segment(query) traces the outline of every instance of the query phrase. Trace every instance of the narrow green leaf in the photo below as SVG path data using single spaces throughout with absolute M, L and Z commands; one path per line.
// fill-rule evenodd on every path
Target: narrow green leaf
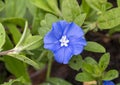
M 21 55 L 10 53 L 12 54 L 7 54 L 10 56 L 24 62 L 36 68 L 36 69 L 40 69 L 40 66 L 35 62 L 27 57 L 23 55 Z
M 30 79 L 26 69 L 27 69 L 27 68 L 26 64 L 20 61 L 19 60 L 9 56 L 5 56 L 3 57 L 4 59 L 5 65 L 8 71 L 14 75 L 18 78 L 21 77 L 21 74 L 23 78 L 25 83 L 31 82 L 30 81 Z M 3 49 L 6 50 L 14 48 L 13 47 L 13 45 L 8 36 L 6 36 L 6 41 L 7 41 L 4 46 Z M 18 69 L 18 67 L 19 67 L 19 68 Z M 17 69 L 16 70 L 16 68 L 17 68 Z
M 43 10 L 49 12 L 56 14 L 49 6 L 46 0 L 42 1 L 44 0 L 31 0 L 31 3 Z
M 80 73 L 78 73 L 75 78 L 75 80 L 82 82 L 87 82 L 96 80 L 89 74 L 84 72 Z
M 51 9 L 55 11 L 56 15 L 62 16 L 61 15 L 59 8 L 58 10 L 58 5 L 57 0 L 46 0 L 48 4 L 51 8 Z
M 81 14 L 75 18 L 74 22 L 80 26 L 82 26 L 83 22 L 84 23 L 86 16 L 86 14 Z
M 3 85 L 13 85 L 13 83 L 18 82 L 22 82 L 22 77 L 21 77 L 17 79 L 12 80 L 14 79 L 8 80 L 10 81 L 3 83 L 5 84 L 0 84 Z
M 53 85 L 73 85 L 68 82 L 64 80 L 59 78 L 56 78 L 52 77 L 54 78 L 49 78 L 47 81 L 51 83 Z
M 62 5 L 62 13 L 65 20 L 71 22 L 69 21 L 73 21 L 80 13 L 80 8 L 76 0 L 63 0 Z
M 69 66 L 73 69 L 79 71 L 79 70 L 82 66 L 82 58 L 79 54 L 79 56 L 73 56 L 69 63 Z
M 81 7 L 82 12 L 86 13 L 86 15 L 88 15 L 90 11 L 90 5 L 89 7 L 86 1 L 87 0 L 82 0 L 82 3 L 80 7 Z
M 0 2 L 0 11 L 2 11 L 5 6 L 2 0 Z
M 120 7 L 116 8 L 114 8 L 102 14 L 101 14 L 100 18 L 99 16 L 97 21 L 98 23 L 98 27 L 101 29 L 110 29 L 120 24 L 120 14 L 119 16 L 120 11 Z
M 101 53 L 105 53 L 106 51 L 104 47 L 98 43 L 96 42 L 89 41 L 88 40 L 87 45 L 84 49 L 88 51 Z
M 27 38 L 21 45 L 21 47 L 20 45 L 21 50 L 32 50 L 37 48 L 41 46 L 42 42 L 42 37 L 38 35 L 34 36 L 32 36 Z M 31 41 L 32 39 L 32 43 Z
M 100 0 L 95 1 L 97 0 L 85 0 L 90 7 L 97 11 L 100 11 L 101 9 L 101 5 L 99 1 Z
M 120 0 L 117 0 L 117 4 L 119 8 L 120 6 Z
M 5 35 L 5 30 L 1 23 L 0 24 L 0 49 L 1 49 L 5 42 L 5 38 L 6 34 Z
M 34 17 L 33 17 L 32 30 L 31 29 L 32 34 L 38 34 L 38 29 L 40 28 L 37 28 L 41 26 L 40 25 L 41 20 L 43 20 L 45 16 L 45 11 L 44 11 L 41 9 L 37 8 L 36 10 L 36 14 L 35 12 L 33 13 Z
M 4 18 L 0 19 L 0 22 L 6 25 L 7 24 L 11 24 L 9 23 L 14 24 L 20 26 L 23 28 L 24 28 L 25 23 L 25 19 L 21 18 L 17 18 L 13 17 L 15 18 L 11 17 L 9 18 Z
M 103 75 L 103 80 L 112 80 L 118 77 L 119 75 L 118 71 L 116 70 L 111 70 L 109 71 Z
M 102 57 L 101 57 L 99 62 L 100 70 L 103 72 L 107 67 L 109 63 L 110 59 L 110 54 L 108 53 L 104 53 L 106 54 L 102 55 Z
M 19 30 L 16 26 L 17 25 L 11 24 L 7 24 L 7 28 L 8 27 L 13 39 L 14 43 L 17 44 L 21 36 L 21 34 Z
M 17 45 L 15 46 L 18 47 L 20 46 L 23 41 L 24 43 L 24 41 L 26 38 L 27 37 L 31 34 L 30 33 L 28 29 L 27 31 L 28 23 L 27 21 L 25 24 L 24 31 Z
M 5 9 L 6 18 L 7 17 L 23 17 L 26 11 L 26 1 L 24 0 L 11 0 L 13 1 L 9 0 L 5 0 L 5 6 L 6 4 Z

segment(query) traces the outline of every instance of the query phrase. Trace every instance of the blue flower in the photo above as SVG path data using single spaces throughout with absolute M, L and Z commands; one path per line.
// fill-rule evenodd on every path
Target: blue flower
M 60 63 L 67 64 L 68 64 L 69 61 L 73 55 L 77 55 L 81 53 L 82 52 L 85 45 L 87 44 L 85 39 L 84 37 L 84 33 L 83 31 L 79 26 L 72 22 L 68 23 L 68 22 L 61 20 L 63 21 L 59 21 L 52 24 L 52 28 L 51 31 L 46 34 L 44 38 L 44 48 L 51 50 L 54 54 L 55 60 Z
M 103 85 L 116 85 L 111 81 L 103 81 Z

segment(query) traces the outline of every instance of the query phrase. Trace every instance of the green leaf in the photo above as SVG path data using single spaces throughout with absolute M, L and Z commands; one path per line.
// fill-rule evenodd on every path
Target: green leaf
M 51 28 L 53 23 L 58 21 L 59 19 L 54 15 L 48 13 L 45 15 L 45 19 L 41 21 L 40 25 L 41 23 L 41 26 L 45 26 Z M 45 24 L 44 25 L 44 23 L 45 23 Z
M 32 50 L 38 48 L 42 43 L 41 39 L 42 41 L 42 37 L 38 35 L 32 36 L 30 32 L 31 31 L 27 29 L 28 25 L 27 21 L 26 23 L 23 34 L 22 34 L 21 38 L 18 43 L 14 49 L 17 53 L 17 50 L 19 52 L 23 50 Z M 33 40 L 32 42 L 30 41 Z
M 83 71 L 88 72 L 88 73 L 93 74 L 94 72 L 94 66 L 85 62 L 84 63 L 83 61 L 82 66 Z
M 70 22 L 74 20 L 80 13 L 80 8 L 76 0 L 63 0 L 62 5 L 62 11 L 63 17 L 65 20 Z
M 20 78 L 12 80 L 8 80 L 10 81 L 3 83 L 5 84 L 0 84 L 3 85 L 12 85 L 16 82 L 21 82 L 22 81 L 22 77 L 20 77 Z
M 0 49 L 1 49 L 5 42 L 5 36 L 6 36 L 4 28 L 0 22 Z
M 49 30 L 50 32 L 50 28 L 46 27 L 40 27 L 38 30 L 40 36 L 44 37 L 45 35 L 45 33 L 46 35 Z
M 27 1 L 23 0 L 11 0 L 13 1 L 9 0 L 5 0 L 5 6 L 6 4 L 5 9 L 6 18 L 7 17 L 23 17 L 26 11 L 26 3 L 25 2 Z
M 120 6 L 120 0 L 117 0 L 117 4 L 119 8 Z
M 36 68 L 36 69 L 40 69 L 40 66 L 35 62 L 27 57 L 23 55 L 16 54 L 10 53 L 11 54 L 7 54 L 10 56 L 24 62 Z
M 118 8 L 114 8 L 102 14 L 100 15 L 102 16 L 99 16 L 97 21 L 98 23 L 98 27 L 101 29 L 110 29 L 120 24 L 120 14 L 119 16 L 120 11 L 120 7 Z
M 78 73 L 75 78 L 75 80 L 82 82 L 87 82 L 96 80 L 89 74 L 84 72 L 80 73 Z
M 97 11 L 100 11 L 101 7 L 100 9 L 101 6 L 99 2 L 99 0 L 95 1 L 97 0 L 85 0 L 90 7 Z
M 58 4 L 57 0 L 46 0 L 48 4 L 51 8 L 51 9 L 55 11 L 56 15 L 62 16 L 61 15 L 59 8 L 58 10 L 58 6 L 57 2 Z
M 31 3 L 38 7 L 39 8 L 45 11 L 50 12 L 54 14 L 56 14 L 49 6 L 46 0 L 42 1 L 44 0 L 31 0 Z
M 107 8 L 106 9 L 107 1 L 108 0 L 96 0 L 98 1 L 94 0 L 86 0 L 87 4 L 93 9 L 95 10 L 99 13 L 100 13 L 104 12 Z
M 82 0 L 81 8 L 82 12 L 86 13 L 86 15 L 88 15 L 90 11 L 90 8 L 87 3 L 86 0 Z
M 64 80 L 59 78 L 56 78 L 52 77 L 54 78 L 49 78 L 47 81 L 51 83 L 51 85 L 73 85 L 68 82 Z
M 26 69 L 27 69 L 27 68 L 26 64 L 20 61 L 19 60 L 9 56 L 5 56 L 3 57 L 4 59 L 5 65 L 8 71 L 13 74 L 18 78 L 22 76 L 24 80 L 24 83 L 29 83 L 30 81 L 29 76 Z M 13 48 L 13 45 L 8 36 L 6 36 L 6 41 L 7 41 L 4 46 L 3 49 L 6 50 Z M 19 67 L 19 68 L 18 69 L 18 67 Z M 17 68 L 17 69 L 16 70 L 16 68 Z
M 109 53 L 105 53 L 104 56 L 103 54 L 99 61 L 100 70 L 103 72 L 107 67 L 109 63 L 110 59 L 110 54 Z
M 84 60 L 85 62 L 89 64 L 94 65 L 96 64 L 97 66 L 97 62 L 91 57 L 86 57 Z
M 119 83 L 115 85 L 120 85 L 120 83 Z
M 88 51 L 101 53 L 105 53 L 106 51 L 104 47 L 98 43 L 96 42 L 89 41 L 88 40 L 87 45 L 84 49 Z
M 17 44 L 21 36 L 21 34 L 18 28 L 13 24 L 7 24 L 7 28 L 8 27 L 13 39 L 14 43 Z
M 109 71 L 103 75 L 103 80 L 112 80 L 118 77 L 119 75 L 118 71 L 116 70 L 111 70 Z
M 69 63 L 69 66 L 73 69 L 79 71 L 79 70 L 82 66 L 82 58 L 79 54 L 78 56 L 73 56 Z
M 50 14 L 46 14 L 45 17 L 46 18 L 42 20 L 40 24 L 41 24 L 41 26 L 38 30 L 39 33 L 43 38 L 45 34 L 49 31 L 52 26 L 53 23 L 58 21 L 59 19 L 54 15 Z
M 74 22 L 80 26 L 82 26 L 82 25 L 84 22 L 86 18 L 86 14 L 81 14 L 75 18 Z
M 1 0 L 0 3 L 0 11 L 2 11 L 5 6 L 4 5 L 3 1 Z
M 9 17 L 11 18 L 4 18 L 0 19 L 0 22 L 6 25 L 7 24 L 11 24 L 9 23 L 14 24 L 20 26 L 23 28 L 24 28 L 25 23 L 25 19 L 21 18 L 13 18 Z
M 109 34 L 111 35 L 117 32 L 120 32 L 120 25 L 117 26 L 109 30 Z
M 38 34 L 38 28 L 39 30 L 41 20 L 43 20 L 45 16 L 45 12 L 42 10 L 37 8 L 36 11 L 37 12 L 32 14 L 34 14 L 32 26 L 32 30 L 31 30 L 33 34 Z

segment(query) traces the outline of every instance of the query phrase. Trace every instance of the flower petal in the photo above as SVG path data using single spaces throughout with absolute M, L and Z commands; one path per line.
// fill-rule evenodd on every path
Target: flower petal
M 74 55 L 78 55 L 78 54 L 82 53 L 84 46 L 79 44 L 74 44 L 71 46 L 73 49 L 73 53 Z
M 53 32 L 52 31 L 52 30 L 46 34 L 44 38 L 44 44 L 48 43 L 46 44 L 50 43 L 48 44 L 52 43 L 56 43 L 58 41 Z
M 51 50 L 53 52 L 59 49 L 60 49 L 60 43 L 58 42 L 56 43 L 44 44 L 44 48 Z
M 65 64 L 69 64 L 68 63 L 72 56 L 72 52 L 71 48 L 67 47 L 63 47 L 61 48 L 57 51 L 54 53 L 55 59 L 57 62 Z
M 52 24 L 53 33 L 54 33 L 57 39 L 60 39 L 63 33 L 64 29 L 68 24 L 66 21 L 58 21 L 60 22 L 56 22 Z
M 116 85 L 111 81 L 105 81 L 104 80 L 103 85 Z
M 72 22 L 73 23 L 71 23 L 66 27 L 64 31 L 64 35 L 67 35 L 68 39 L 70 37 L 74 37 L 78 38 L 83 36 L 84 34 L 83 30 L 77 25 L 76 24 Z
M 70 37 L 69 39 L 70 43 L 74 44 L 78 44 L 86 46 L 87 44 L 87 43 L 84 37 L 77 38 L 73 37 Z

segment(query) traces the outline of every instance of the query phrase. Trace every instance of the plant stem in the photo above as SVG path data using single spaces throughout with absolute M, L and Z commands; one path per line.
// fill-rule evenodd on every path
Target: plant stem
M 1 52 L 0 51 L 0 56 L 3 55 L 7 55 L 9 53 L 15 51 L 13 50 L 9 50 Z
M 50 58 L 48 62 L 48 67 L 47 72 L 46 79 L 47 81 L 50 77 L 51 70 L 52 62 L 52 58 Z
M 97 80 L 97 85 L 103 85 L 102 82 L 102 80 Z

